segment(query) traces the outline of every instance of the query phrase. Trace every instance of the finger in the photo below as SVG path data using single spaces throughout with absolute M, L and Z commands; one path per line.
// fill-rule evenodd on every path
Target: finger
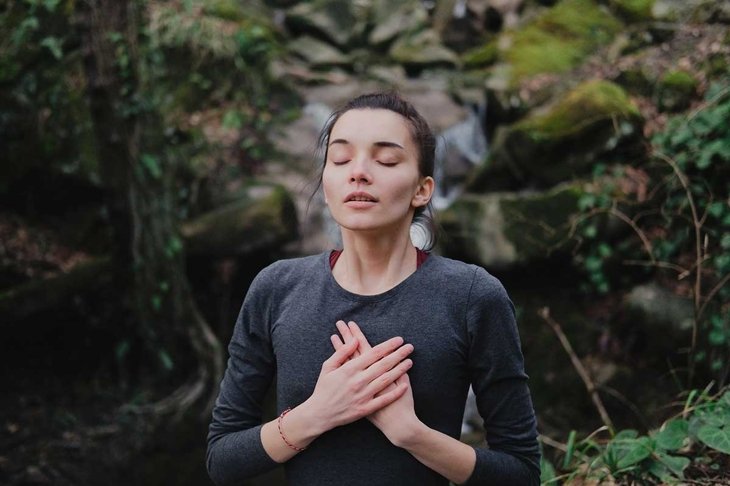
M 398 348 L 403 345 L 403 340 L 400 336 L 396 336 L 379 344 L 368 351 L 364 352 L 358 357 L 351 361 L 351 366 L 357 369 L 364 370 L 385 356 L 390 354 Z
M 336 351 L 340 349 L 344 344 L 338 335 L 334 334 L 330 337 L 330 339 L 334 348 Z
M 369 402 L 367 409 L 368 409 L 367 416 L 390 404 L 402 396 L 408 390 L 408 385 L 400 385 L 386 391 Z
M 357 342 L 353 340 L 352 342 L 344 344 L 340 349 L 336 350 L 334 354 L 323 363 L 322 369 L 331 371 L 341 367 L 349 358 L 353 354 L 357 347 Z
M 349 329 L 353 336 L 357 339 L 360 344 L 359 349 L 363 352 L 367 351 L 367 350 L 371 349 L 371 346 L 359 327 L 354 321 L 350 321 L 348 324 Z
M 350 331 L 347 325 L 344 321 L 340 320 L 336 323 L 336 326 L 343 338 L 344 342 L 357 341 Z M 355 357 L 361 354 L 360 350 L 358 345 L 358 348 L 353 355 Z
M 402 376 L 412 367 L 413 363 L 410 359 L 405 359 L 393 368 L 377 377 L 367 386 L 366 390 L 367 396 L 376 395 L 385 390 Z
M 411 354 L 414 348 L 411 344 L 405 344 L 399 348 L 370 366 L 363 373 L 363 379 L 367 382 L 373 381 L 383 374 L 394 368 Z

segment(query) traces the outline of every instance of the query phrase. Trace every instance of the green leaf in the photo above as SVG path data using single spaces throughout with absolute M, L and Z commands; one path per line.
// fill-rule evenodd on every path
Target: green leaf
M 141 159 L 140 159 L 143 166 L 152 177 L 159 180 L 162 176 L 162 171 L 159 163 L 157 159 L 153 156 L 149 154 L 142 154 Z
M 63 56 L 62 45 L 62 41 L 58 38 L 51 36 L 43 38 L 40 44 L 48 49 L 56 60 L 60 60 Z
M 723 330 L 713 329 L 708 335 L 708 339 L 709 343 L 713 346 L 719 346 L 723 345 L 726 341 L 727 336 Z
M 166 350 L 162 349 L 158 351 L 158 355 L 162 364 L 164 368 L 168 371 L 172 370 L 174 367 L 174 363 L 170 355 L 168 354 Z
M 540 467 L 541 471 L 540 478 L 541 484 L 552 482 L 556 477 L 556 473 L 554 468 L 552 464 L 546 459 L 542 455 L 540 462 Z
M 653 436 L 657 448 L 670 451 L 676 450 L 681 448 L 688 437 L 688 422 L 683 419 L 676 419 L 666 422 L 661 430 Z
M 236 110 L 229 110 L 225 112 L 223 117 L 222 124 L 223 128 L 229 129 L 233 129 L 237 130 L 242 128 L 243 124 L 243 119 L 240 113 Z
M 658 461 L 669 469 L 673 475 L 680 478 L 684 478 L 684 471 L 691 462 L 689 458 L 678 456 L 673 456 L 657 450 L 655 454 Z
M 651 455 L 653 451 L 653 443 L 649 437 L 641 437 L 637 439 L 627 439 L 623 440 L 619 447 L 618 459 L 616 465 L 618 469 L 623 469 L 637 464 Z
M 162 305 L 162 300 L 160 296 L 156 294 L 154 294 L 151 298 L 151 303 L 152 307 L 155 311 L 159 311 L 161 309 Z
M 699 428 L 697 435 L 699 440 L 712 449 L 722 452 L 726 454 L 730 454 L 730 427 L 719 427 L 711 425 L 704 425 Z

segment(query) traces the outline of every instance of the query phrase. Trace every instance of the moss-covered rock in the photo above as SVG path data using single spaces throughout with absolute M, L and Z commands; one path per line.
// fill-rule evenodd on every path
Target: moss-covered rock
M 439 218 L 448 236 L 442 248 L 445 254 L 466 259 L 491 268 L 502 268 L 548 258 L 554 252 L 564 248 L 568 241 L 570 216 L 577 212 L 577 204 L 583 190 L 579 183 L 560 185 L 546 192 L 496 193 L 484 195 L 466 194 L 453 203 Z
M 402 64 L 408 68 L 423 68 L 435 66 L 450 67 L 455 67 L 459 65 L 459 58 L 455 53 L 441 44 L 438 34 L 434 31 L 429 29 L 410 36 L 400 38 L 394 43 L 389 52 L 390 56 L 394 61 Z
M 622 88 L 611 82 L 598 80 L 586 82 L 573 89 L 555 103 L 539 112 L 535 112 L 514 124 L 499 131 L 494 141 L 489 164 L 481 170 L 473 187 L 489 187 L 489 182 L 493 175 L 504 175 L 506 170 L 516 182 L 546 187 L 589 173 L 597 160 L 628 151 L 643 153 L 641 142 L 643 120 L 638 109 Z
M 697 91 L 698 82 L 690 73 L 680 70 L 666 72 L 661 78 L 657 87 L 656 102 L 661 111 L 675 112 L 686 109 L 690 104 Z
M 611 0 L 610 5 L 614 11 L 616 11 L 620 17 L 630 22 L 639 22 L 651 20 L 653 16 L 652 12 L 655 0 Z
M 593 0 L 562 0 L 520 30 L 506 33 L 502 44 L 507 46 L 502 53 L 502 58 L 511 65 L 514 83 L 526 77 L 548 72 L 564 72 L 574 67 L 601 45 L 607 44 L 622 27 L 621 22 Z
M 495 63 L 498 58 L 498 49 L 496 41 L 489 41 L 483 45 L 472 49 L 464 53 L 461 57 L 462 62 L 465 68 L 472 69 L 485 67 Z
M 616 83 L 625 89 L 630 93 L 645 96 L 650 95 L 654 87 L 654 83 L 650 76 L 646 71 L 640 67 L 633 67 L 621 71 L 615 80 Z

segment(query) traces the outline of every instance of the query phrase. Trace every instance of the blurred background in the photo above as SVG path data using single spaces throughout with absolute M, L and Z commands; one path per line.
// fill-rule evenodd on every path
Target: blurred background
M 274 260 L 317 253 L 337 246 L 337 228 L 328 217 L 317 188 L 316 136 L 331 111 L 349 98 L 373 90 L 396 89 L 425 116 L 438 136 L 436 215 L 442 229 L 437 253 L 481 265 L 501 279 L 515 304 L 544 453 L 543 480 L 551 484 L 672 484 L 683 479 L 694 484 L 730 484 L 730 358 L 730 3 L 709 0 L 1 0 L 0 17 L 0 484 L 206 485 L 205 436 L 235 318 L 253 275 Z M 463 440 L 477 444 L 485 439 L 477 414 L 467 408 Z M 279 470 L 250 484 L 283 484 Z

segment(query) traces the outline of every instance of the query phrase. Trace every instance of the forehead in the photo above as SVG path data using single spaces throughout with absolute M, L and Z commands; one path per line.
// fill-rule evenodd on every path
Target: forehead
M 409 120 L 398 113 L 384 109 L 353 109 L 342 114 L 334 125 L 329 136 L 330 141 L 337 139 L 344 139 L 353 144 L 370 144 L 381 141 L 395 142 L 404 145 L 413 143 Z

